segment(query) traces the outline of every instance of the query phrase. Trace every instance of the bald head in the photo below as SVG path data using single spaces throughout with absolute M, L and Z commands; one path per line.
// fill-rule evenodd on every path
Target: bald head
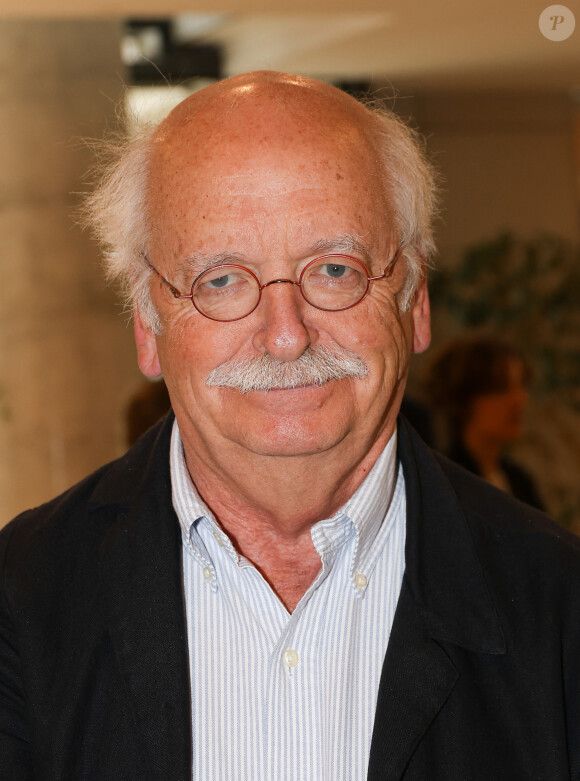
M 230 158 L 233 166 L 241 154 L 251 154 L 257 149 L 261 155 L 277 154 L 282 150 L 298 149 L 323 140 L 329 148 L 342 150 L 357 145 L 364 147 L 363 152 L 369 155 L 369 169 L 378 163 L 376 149 L 378 128 L 376 116 L 359 102 L 330 85 L 310 79 L 273 72 L 261 71 L 227 79 L 195 93 L 178 105 L 159 126 L 153 134 L 152 170 L 158 164 L 172 166 L 167 161 L 188 160 L 194 157 L 202 164 L 217 150 L 220 157 Z
M 201 121 L 207 120 L 215 126 L 218 120 L 226 119 L 229 114 L 247 109 L 249 115 L 254 115 L 254 121 L 258 127 L 269 118 L 261 112 L 266 108 L 281 116 L 287 116 L 292 113 L 313 123 L 324 119 L 325 112 L 350 118 L 351 122 L 368 122 L 373 115 L 361 103 L 340 90 L 326 83 L 304 77 L 269 71 L 258 71 L 239 75 L 220 81 L 193 94 L 180 103 L 159 126 L 160 133 L 171 127 L 184 126 L 193 119 Z
M 319 81 L 280 73 L 261 71 L 228 78 L 197 92 L 182 102 L 161 123 L 128 146 L 89 202 L 90 219 L 109 250 L 107 258 L 112 275 L 123 278 L 132 302 L 151 325 L 158 327 L 149 297 L 147 267 L 142 258 L 156 251 L 155 243 L 170 219 L 182 225 L 186 209 L 204 210 L 211 199 L 220 196 L 215 187 L 203 193 L 195 184 L 201 180 L 213 182 L 212 173 L 219 168 L 220 176 L 236 182 L 242 193 L 249 187 L 262 187 L 264 200 L 273 198 L 281 188 L 308 187 L 314 172 L 327 175 L 330 156 L 335 161 L 344 159 L 358 175 L 348 184 L 375 192 L 377 217 L 397 243 L 404 243 L 409 275 L 406 295 L 409 299 L 432 249 L 431 226 L 434 201 L 433 176 L 412 134 L 396 117 L 369 109 L 340 90 Z M 175 256 L 180 252 L 184 236 L 176 236 L 176 245 L 165 249 Z M 247 174 L 259 167 L 264 173 L 259 183 Z M 280 176 L 281 165 L 293 155 L 293 161 Z M 337 165 L 333 175 L 338 179 L 345 174 Z
M 240 155 L 258 150 L 260 155 L 279 154 L 281 150 L 291 151 L 323 142 L 332 150 L 347 151 L 357 145 L 368 158 L 365 173 L 369 174 L 380 163 L 378 153 L 380 125 L 375 114 L 344 92 L 324 83 L 300 77 L 264 71 L 226 79 L 194 94 L 178 105 L 160 125 L 154 135 L 154 164 L 159 157 L 185 159 L 195 156 L 201 163 L 218 149 L 220 157 L 230 158 L 233 164 Z
M 197 249 L 195 237 L 188 229 L 188 215 L 194 213 L 211 219 L 207 204 L 218 205 L 225 192 L 261 198 L 265 204 L 275 204 L 287 193 L 316 188 L 321 181 L 348 181 L 350 190 L 360 189 L 360 201 L 369 190 L 373 192 L 377 211 L 386 228 L 392 223 L 382 167 L 378 160 L 376 117 L 358 102 L 331 86 L 311 80 L 267 72 L 226 80 L 193 95 L 178 106 L 161 124 L 153 136 L 147 188 L 147 220 L 151 228 L 150 251 L 159 258 L 164 253 L 176 258 Z M 174 230 L 166 230 L 173 223 Z

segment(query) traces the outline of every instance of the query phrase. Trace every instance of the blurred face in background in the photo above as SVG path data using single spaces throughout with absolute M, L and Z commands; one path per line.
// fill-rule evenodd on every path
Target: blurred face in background
M 471 432 L 477 432 L 481 437 L 503 445 L 513 442 L 521 436 L 523 428 L 523 414 L 528 401 L 527 380 L 527 373 L 523 362 L 516 358 L 508 360 L 506 368 L 506 381 L 505 388 L 475 397 L 471 403 L 471 412 L 467 425 Z

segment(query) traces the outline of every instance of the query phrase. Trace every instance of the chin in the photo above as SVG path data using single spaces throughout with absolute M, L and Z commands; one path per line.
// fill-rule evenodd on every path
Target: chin
M 279 421 L 270 430 L 252 430 L 245 435 L 241 432 L 238 441 L 242 446 L 258 455 L 269 456 L 305 456 L 325 452 L 337 445 L 345 438 L 347 430 L 335 431 L 327 427 L 314 427 L 307 425 L 297 425 L 295 421 Z
M 278 456 L 294 456 L 320 453 L 330 449 L 342 441 L 352 428 L 356 420 L 355 413 L 356 407 L 348 388 L 340 383 L 327 383 L 322 386 L 311 386 L 289 390 L 275 390 L 267 392 L 252 392 L 240 399 L 237 391 L 226 391 L 228 401 L 222 400 L 222 416 L 219 425 L 222 435 L 256 454 Z

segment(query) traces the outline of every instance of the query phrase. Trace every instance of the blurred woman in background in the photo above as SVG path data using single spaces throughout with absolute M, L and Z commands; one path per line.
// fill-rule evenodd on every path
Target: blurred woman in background
M 494 337 L 474 337 L 454 340 L 443 349 L 432 363 L 425 382 L 427 395 L 436 412 L 440 412 L 448 428 L 448 442 L 447 455 L 462 466 L 524 502 L 544 509 L 533 480 L 527 472 L 504 454 L 505 448 L 520 438 L 523 426 L 523 412 L 528 400 L 528 388 L 531 378 L 531 370 L 521 353 L 513 347 Z

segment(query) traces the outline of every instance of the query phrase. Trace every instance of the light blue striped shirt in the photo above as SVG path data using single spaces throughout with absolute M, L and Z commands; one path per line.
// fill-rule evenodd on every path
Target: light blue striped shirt
M 320 572 L 291 615 L 256 568 L 238 552 L 198 494 L 187 471 L 177 423 L 173 430 L 170 455 L 173 502 L 182 529 L 184 582 L 191 678 L 193 757 L 193 780 L 207 781 L 361 781 L 366 778 L 379 681 L 404 570 L 405 512 L 404 478 L 396 458 L 396 439 L 394 435 L 357 491 L 331 519 L 320 521 L 311 528 L 313 543 L 322 560 Z

